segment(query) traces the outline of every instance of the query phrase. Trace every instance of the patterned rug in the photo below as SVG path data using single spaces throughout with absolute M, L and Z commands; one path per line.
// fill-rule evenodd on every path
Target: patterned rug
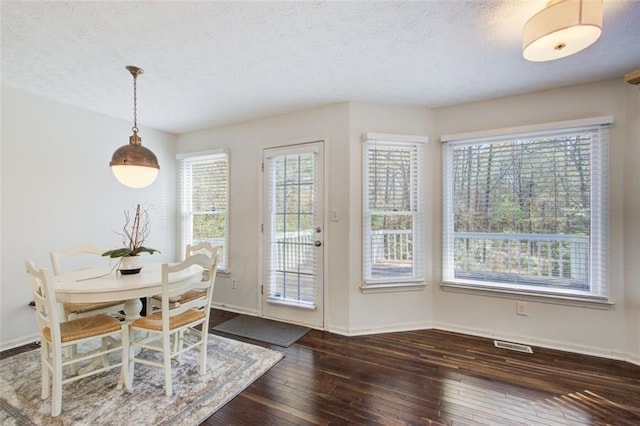
M 119 373 L 117 369 L 64 385 L 62 396 L 62 414 L 55 418 L 50 417 L 51 408 L 49 399 L 40 400 L 41 387 L 39 350 L 30 351 L 0 360 L 0 425 L 16 425 L 108 425 L 123 424 L 140 426 L 145 425 L 198 425 L 252 383 L 284 357 L 283 353 L 210 334 L 208 344 L 208 361 L 206 375 L 198 375 L 198 351 L 186 351 L 180 363 L 174 364 L 173 375 L 173 397 L 166 397 L 163 388 L 164 381 L 161 369 L 136 364 L 132 391 L 116 390 Z

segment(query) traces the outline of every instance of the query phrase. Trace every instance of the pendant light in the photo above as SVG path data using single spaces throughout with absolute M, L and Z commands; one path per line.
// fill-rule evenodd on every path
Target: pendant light
M 147 148 L 141 145 L 141 137 L 138 136 L 137 117 L 137 89 L 136 84 L 138 75 L 142 74 L 143 70 L 134 66 L 127 66 L 126 69 L 133 75 L 134 111 L 134 121 L 132 129 L 133 133 L 129 138 L 129 144 L 121 147 L 116 150 L 113 155 L 110 163 L 111 169 L 114 175 L 119 182 L 126 186 L 134 188 L 142 188 L 151 184 L 157 177 L 159 170 L 157 158 L 153 152 Z
M 548 0 L 547 7 L 528 20 L 523 29 L 523 57 L 530 61 L 538 62 L 559 59 L 576 53 L 586 48 L 598 40 L 602 32 L 603 10 L 602 0 Z

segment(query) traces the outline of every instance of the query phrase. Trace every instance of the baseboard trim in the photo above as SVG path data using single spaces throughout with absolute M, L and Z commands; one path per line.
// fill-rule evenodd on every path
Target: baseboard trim
M 430 329 L 434 327 L 431 322 L 413 322 L 409 323 L 395 324 L 391 326 L 379 327 L 373 328 L 347 329 L 340 327 L 328 326 L 327 331 L 349 337 L 376 334 L 396 332 L 411 331 Z
M 31 335 L 9 341 L 0 343 L 0 351 L 4 351 L 36 342 L 36 341 L 40 341 L 40 334 L 33 334 Z
M 626 361 L 635 365 L 640 366 L 640 354 L 635 354 L 627 352 L 626 355 L 627 356 Z
M 440 330 L 466 334 L 486 338 L 503 340 L 550 349 L 616 360 L 637 364 L 639 360 L 631 354 L 627 352 L 575 344 L 548 339 L 543 339 L 530 336 L 526 336 L 514 334 L 507 334 L 497 333 L 481 329 L 460 326 L 452 324 L 435 322 L 434 328 Z
M 395 332 L 423 330 L 433 329 L 458 333 L 487 338 L 519 343 L 551 349 L 565 352 L 569 352 L 609 359 L 628 362 L 635 365 L 640 365 L 640 354 L 635 354 L 625 351 L 619 351 L 573 344 L 549 339 L 543 339 L 527 336 L 497 333 L 481 329 L 468 327 L 463 327 L 452 324 L 436 322 L 437 323 L 426 322 L 422 323 L 413 323 L 399 324 L 389 327 L 350 329 L 338 326 L 328 326 L 327 331 L 337 334 L 349 337 Z
M 258 312 L 256 310 L 248 309 L 247 308 L 238 306 L 218 303 L 212 302 L 211 308 L 232 312 L 240 314 L 244 314 L 252 316 L 258 316 Z
M 327 325 L 325 331 L 336 334 L 348 337 L 350 337 L 349 330 L 343 327 L 339 326 L 331 325 Z

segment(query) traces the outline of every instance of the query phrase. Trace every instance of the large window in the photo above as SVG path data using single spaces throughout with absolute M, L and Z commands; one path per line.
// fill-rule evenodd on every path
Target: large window
M 364 287 L 404 285 L 423 283 L 424 244 L 423 227 L 424 215 L 423 190 L 424 144 L 427 138 L 374 134 L 366 134 L 364 141 L 363 168 L 363 265 Z
M 181 247 L 205 241 L 222 247 L 221 256 L 218 266 L 219 270 L 228 271 L 228 185 L 229 167 L 228 154 L 225 150 L 204 153 L 186 154 L 178 156 L 180 182 L 179 186 L 180 218 Z
M 551 124 L 522 131 L 507 130 L 490 135 L 443 136 L 443 280 L 445 284 L 512 292 L 541 293 L 562 297 L 608 299 L 608 127 L 611 117 Z

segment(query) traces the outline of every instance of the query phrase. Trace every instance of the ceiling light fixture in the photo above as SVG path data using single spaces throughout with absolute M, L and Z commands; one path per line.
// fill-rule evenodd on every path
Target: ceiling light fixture
M 549 0 L 546 7 L 528 20 L 523 29 L 523 56 L 526 60 L 537 62 L 548 61 L 565 57 L 581 51 L 595 42 L 600 36 L 602 31 L 603 9 L 602 0 Z
M 129 144 L 121 147 L 116 150 L 113 155 L 110 164 L 113 174 L 119 182 L 126 186 L 134 188 L 142 188 L 151 184 L 156 178 L 159 171 L 158 159 L 152 151 L 141 145 L 141 137 L 138 136 L 137 117 L 137 89 L 136 84 L 138 75 L 142 74 L 143 70 L 134 66 L 127 66 L 126 69 L 132 74 L 134 82 L 133 86 L 134 98 L 134 121 L 132 129 L 133 135 L 129 137 Z

